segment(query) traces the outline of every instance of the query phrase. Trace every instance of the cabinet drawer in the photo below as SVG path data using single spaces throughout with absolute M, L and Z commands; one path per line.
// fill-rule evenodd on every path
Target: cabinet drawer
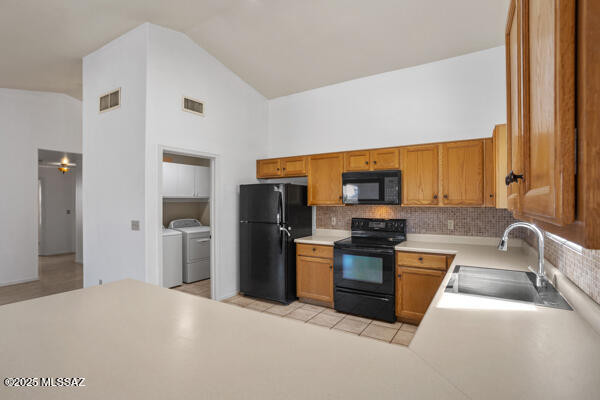
M 297 244 L 297 254 L 300 255 L 312 257 L 329 258 L 333 258 L 333 247 L 331 246 L 318 245 L 302 244 Z
M 401 266 L 406 266 L 421 267 L 442 270 L 447 270 L 447 259 L 445 255 L 433 254 L 418 253 L 406 252 L 397 252 L 397 264 Z

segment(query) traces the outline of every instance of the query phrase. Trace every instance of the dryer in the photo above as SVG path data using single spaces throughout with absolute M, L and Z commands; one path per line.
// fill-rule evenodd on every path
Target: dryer
M 210 246 L 211 236 L 210 227 L 202 225 L 197 219 L 179 219 L 169 222 L 169 229 L 173 229 L 181 232 L 183 236 L 182 257 L 183 283 L 189 283 L 210 278 L 210 254 L 211 244 Z

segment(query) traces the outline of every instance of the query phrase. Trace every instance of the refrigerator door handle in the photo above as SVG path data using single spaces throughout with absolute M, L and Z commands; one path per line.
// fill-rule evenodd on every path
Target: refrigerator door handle
M 290 234 L 289 230 L 282 226 L 279 227 L 280 232 L 285 232 L 289 238 L 290 236 L 291 238 L 291 232 Z
M 282 197 L 283 196 L 281 192 L 278 195 L 278 209 L 276 219 L 278 224 L 282 223 L 282 214 L 283 210 Z

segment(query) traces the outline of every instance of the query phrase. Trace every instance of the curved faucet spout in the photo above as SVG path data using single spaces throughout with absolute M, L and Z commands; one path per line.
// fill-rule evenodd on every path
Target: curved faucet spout
M 536 273 L 537 277 L 537 283 L 539 287 L 545 277 L 544 254 L 544 235 L 542 231 L 536 226 L 530 223 L 522 222 L 517 222 L 508 226 L 505 231 L 500 241 L 498 246 L 498 250 L 507 251 L 508 243 L 508 234 L 514 229 L 520 227 L 526 228 L 532 231 L 537 235 L 538 241 L 538 269 Z

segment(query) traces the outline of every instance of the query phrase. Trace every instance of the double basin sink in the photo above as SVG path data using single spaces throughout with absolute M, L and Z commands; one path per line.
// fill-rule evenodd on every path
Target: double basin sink
M 546 280 L 541 286 L 536 286 L 536 275 L 531 272 L 498 269 L 458 265 L 456 266 L 444 292 L 474 295 L 500 299 L 525 302 L 541 306 L 569 310 L 573 310 L 566 301 L 554 287 Z

